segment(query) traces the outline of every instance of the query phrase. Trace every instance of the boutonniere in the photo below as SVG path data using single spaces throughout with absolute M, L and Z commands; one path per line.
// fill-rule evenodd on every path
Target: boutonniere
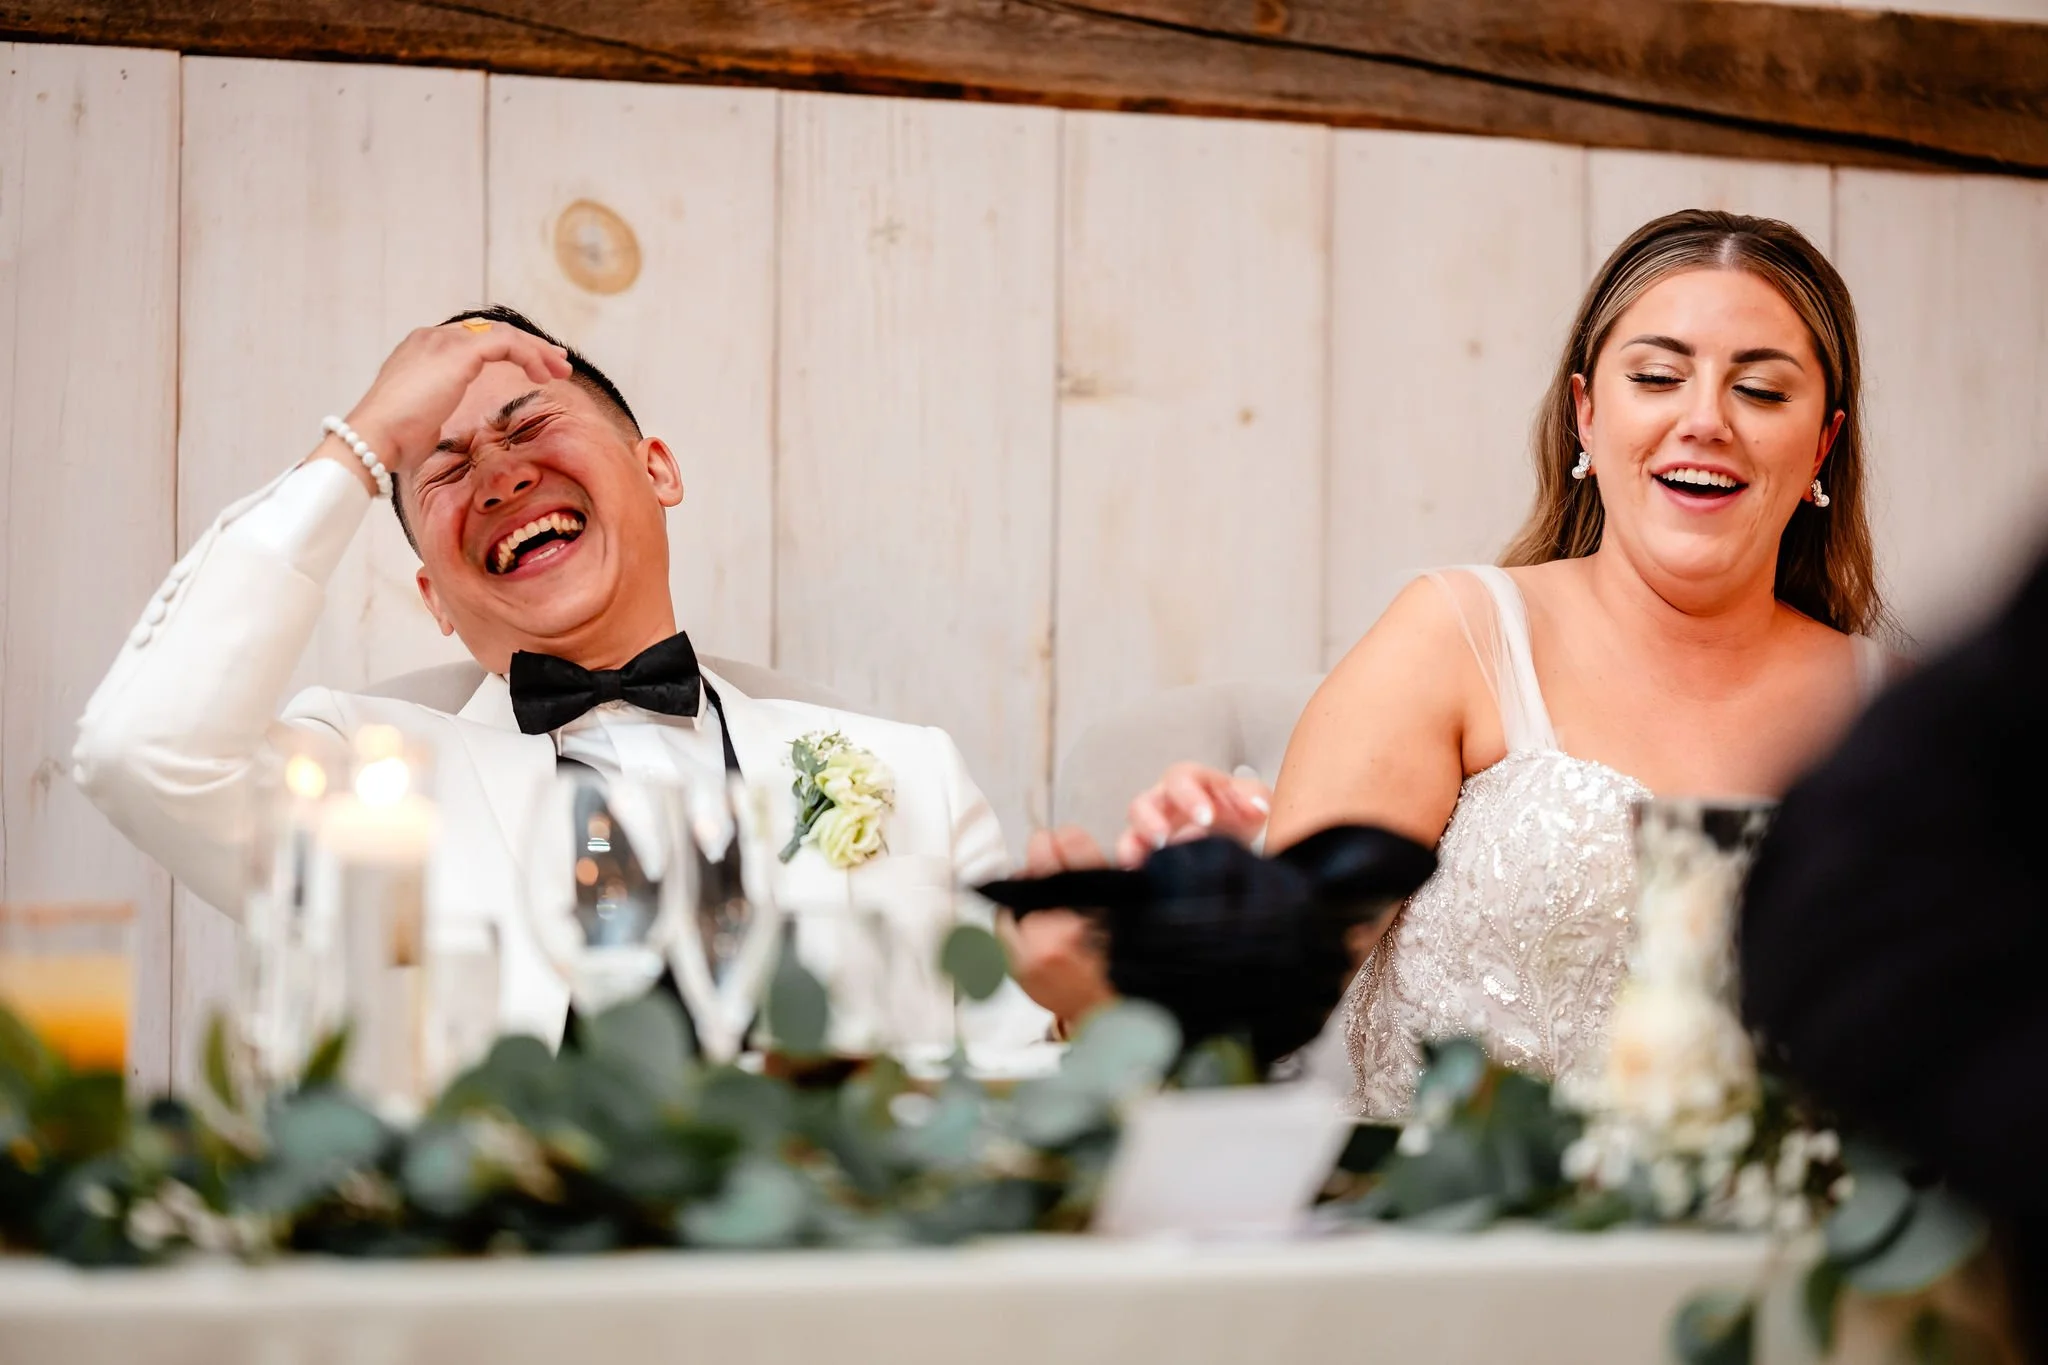
M 799 808 L 791 836 L 779 855 L 782 862 L 789 862 L 806 843 L 816 848 L 832 867 L 846 870 L 886 850 L 881 823 L 894 802 L 893 774 L 870 752 L 854 745 L 836 731 L 808 734 L 791 742 L 791 761 L 797 775 L 792 788 Z

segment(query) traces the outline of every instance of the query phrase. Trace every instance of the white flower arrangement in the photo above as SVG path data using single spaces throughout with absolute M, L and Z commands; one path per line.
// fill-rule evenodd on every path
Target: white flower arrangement
M 806 843 L 816 849 L 833 868 L 848 869 L 887 851 L 882 822 L 895 803 L 893 774 L 873 753 L 852 744 L 843 734 L 836 731 L 807 734 L 791 742 L 791 762 L 796 774 L 792 789 L 799 807 L 792 834 L 779 856 L 788 863 Z
M 1792 1234 L 1810 1227 L 1833 1199 L 1826 1176 L 1841 1154 L 1835 1134 L 1791 1127 L 1765 1103 L 1754 1050 L 1734 1008 L 1733 917 L 1747 860 L 1742 852 L 1717 848 L 1704 832 L 1682 820 L 1645 821 L 1638 831 L 1638 894 L 1629 975 L 1610 1016 L 1605 1064 L 1597 1075 L 1560 1086 L 1559 1097 L 1587 1117 L 1585 1131 L 1564 1157 L 1567 1177 L 1599 1191 L 1646 1190 L 1662 1218 L 1696 1217 L 1711 1224 Z

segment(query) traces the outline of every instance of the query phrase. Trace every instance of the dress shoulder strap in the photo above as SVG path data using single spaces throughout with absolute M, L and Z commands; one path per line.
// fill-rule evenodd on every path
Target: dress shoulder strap
M 1558 744 L 1535 673 L 1525 601 L 1510 575 L 1494 565 L 1473 565 L 1429 572 L 1428 577 L 1447 593 L 1499 709 L 1506 746 L 1510 752 L 1555 749 Z

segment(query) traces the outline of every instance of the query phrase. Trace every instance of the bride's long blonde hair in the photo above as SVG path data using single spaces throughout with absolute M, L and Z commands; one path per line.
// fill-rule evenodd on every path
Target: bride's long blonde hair
M 1607 258 L 1581 303 L 1533 431 L 1537 492 L 1532 513 L 1501 558 L 1509 568 L 1592 554 L 1601 541 L 1605 517 L 1595 481 L 1570 478 L 1580 448 L 1571 379 L 1582 374 L 1590 388 L 1595 360 L 1619 317 L 1652 286 L 1674 273 L 1703 267 L 1748 271 L 1777 289 L 1808 328 L 1826 377 L 1827 411 L 1847 414 L 1819 475 L 1831 502 L 1825 510 L 1802 500 L 1780 539 L 1775 584 L 1777 599 L 1838 630 L 1864 635 L 1890 629 L 1878 585 L 1868 518 L 1859 350 L 1853 302 L 1840 274 L 1801 232 L 1778 220 L 1706 210 L 1685 210 L 1654 220 L 1636 231 Z

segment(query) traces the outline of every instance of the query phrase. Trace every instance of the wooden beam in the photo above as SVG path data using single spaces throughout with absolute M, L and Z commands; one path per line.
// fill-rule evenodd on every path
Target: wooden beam
M 735 83 L 1413 128 L 1720 155 L 2048 176 L 2048 25 L 1709 0 L 751 0 L 45 0 L 0 0 L 0 37 L 171 48 L 194 53 L 469 66 L 495 71 L 629 80 Z

